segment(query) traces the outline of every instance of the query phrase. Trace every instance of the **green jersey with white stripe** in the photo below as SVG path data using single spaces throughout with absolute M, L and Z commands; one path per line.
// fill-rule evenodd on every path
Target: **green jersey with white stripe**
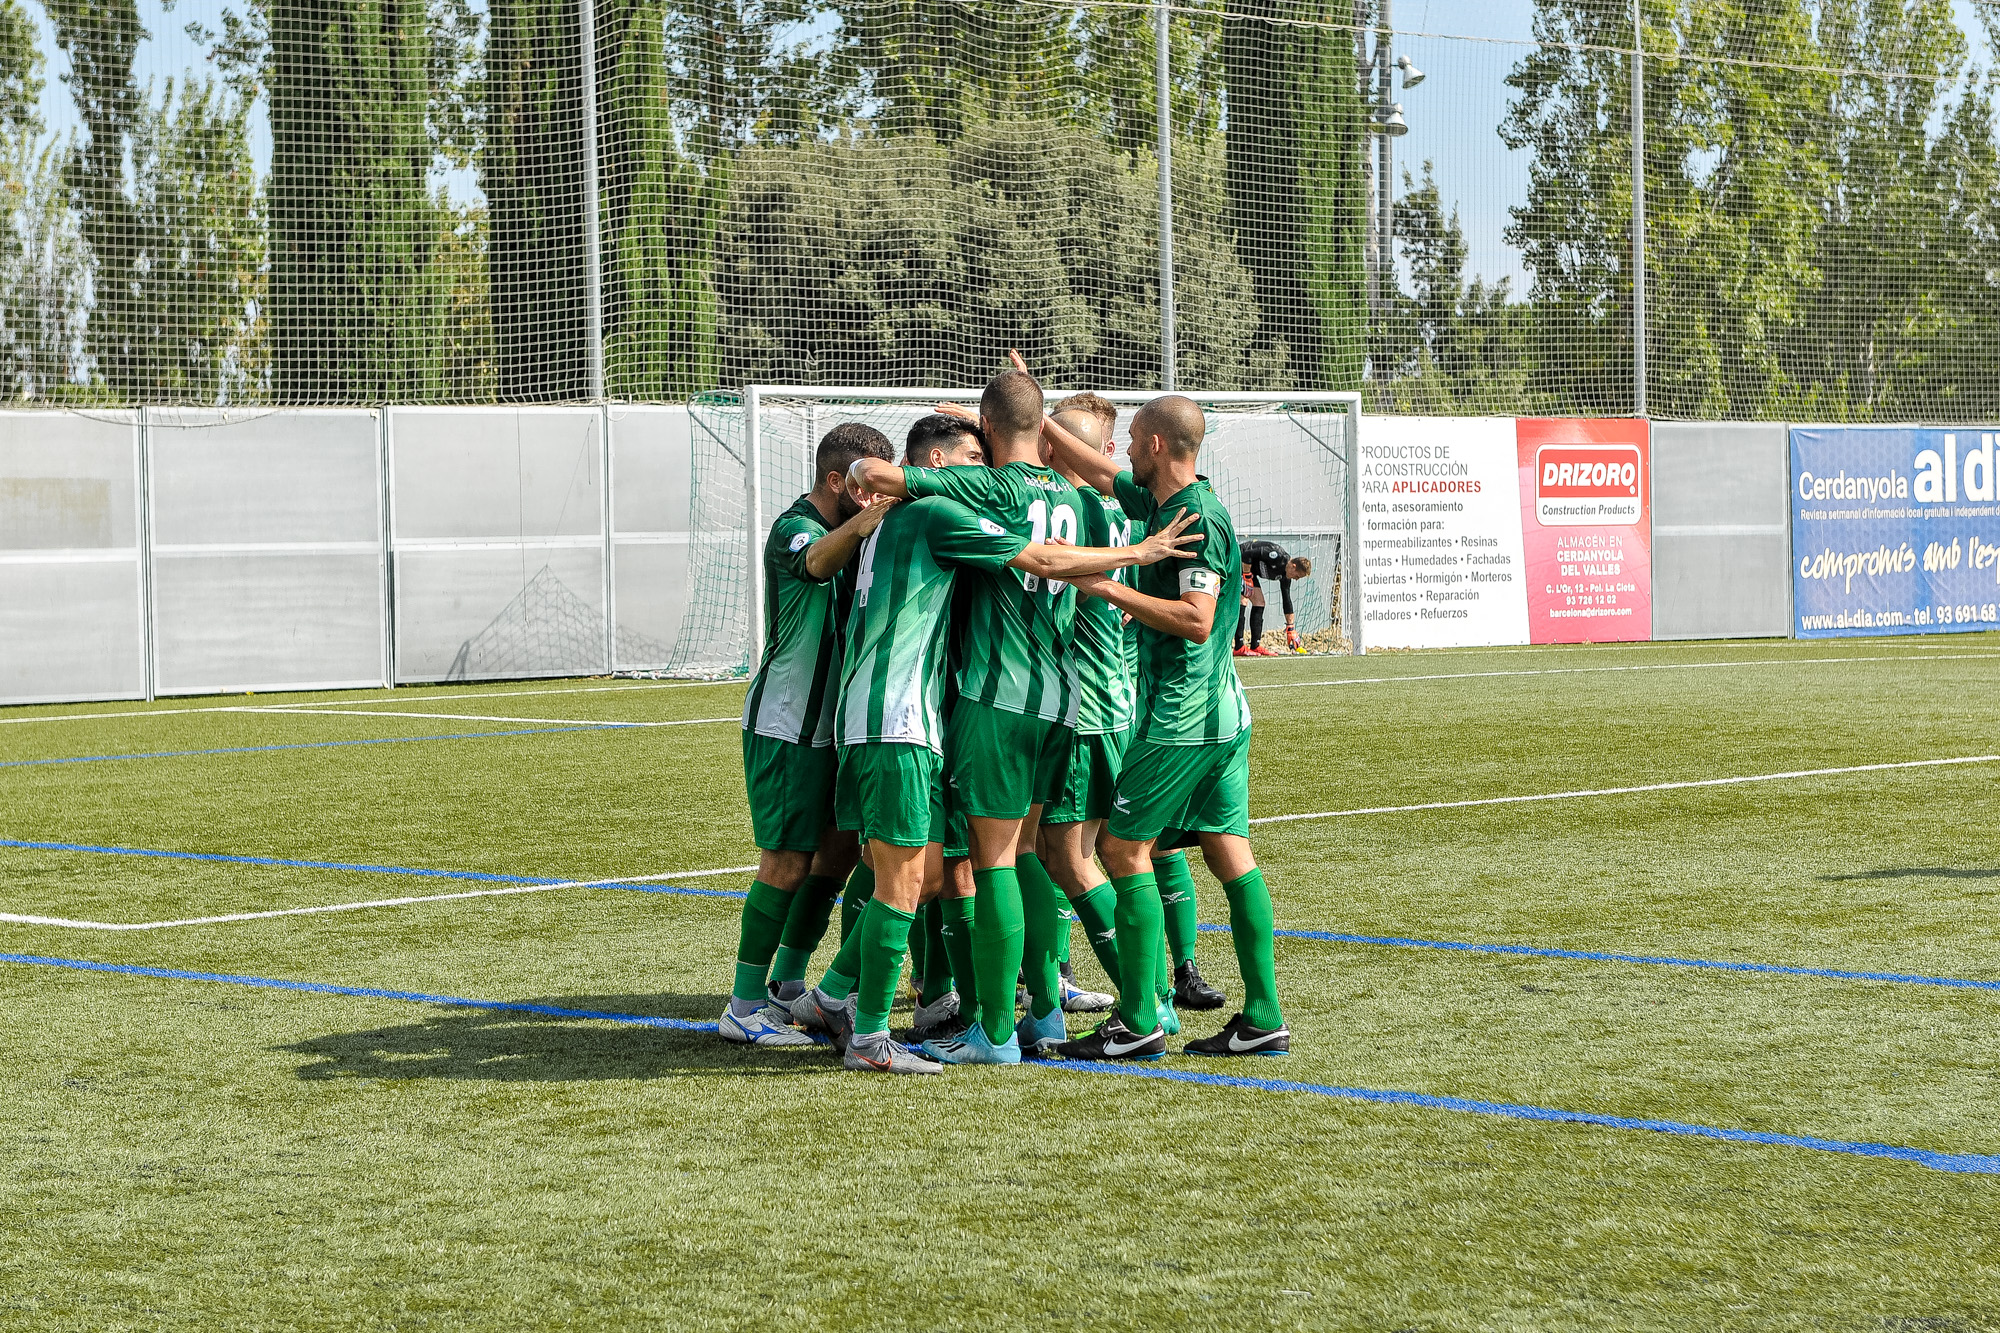
M 1065 581 L 1049 580 L 1011 567 L 974 574 L 963 634 L 964 657 L 958 678 L 960 697 L 1006 711 L 1075 726 L 1078 706 L 1075 667 L 1070 655 L 1077 594 Z M 1085 502 L 1067 480 L 1049 468 L 1018 461 L 994 467 L 903 468 L 904 480 L 912 497 L 941 496 L 953 499 L 1025 542 L 1065 541 L 1079 544 Z
M 806 570 L 807 549 L 829 530 L 808 495 L 799 497 L 773 525 L 763 551 L 765 647 L 746 699 L 742 726 L 760 736 L 821 748 L 833 743 L 839 660 L 836 607 L 837 591 L 834 581 L 815 579 Z
M 953 587 L 957 570 L 1000 571 L 1029 544 L 951 500 L 932 498 L 897 504 L 862 546 L 854 574 L 853 603 L 848 619 L 836 731 L 841 745 L 887 742 L 921 744 L 942 755 L 944 736 L 942 713 Z
M 1135 673 L 1122 613 L 1108 602 L 1094 597 L 1079 597 L 1075 611 L 1073 655 L 1078 679 L 1079 702 L 1076 728 L 1079 734 L 1110 734 L 1126 732 L 1133 722 Z M 1117 499 L 1081 488 L 1081 534 L 1077 544 L 1092 547 L 1131 545 L 1132 522 Z M 1108 577 L 1128 584 L 1132 583 L 1130 568 L 1115 571 Z
M 1116 478 L 1115 493 L 1124 510 L 1149 535 L 1170 525 L 1183 509 L 1197 517 L 1185 531 L 1203 535 L 1191 559 L 1169 559 L 1139 569 L 1134 587 L 1140 594 L 1173 602 L 1190 590 L 1215 597 L 1216 607 L 1210 635 L 1202 645 L 1143 625 L 1139 631 L 1140 694 L 1145 702 L 1136 739 L 1162 745 L 1197 745 L 1231 741 L 1251 721 L 1247 702 L 1231 656 L 1238 617 L 1241 559 L 1231 517 L 1204 477 L 1160 503 L 1126 471 Z

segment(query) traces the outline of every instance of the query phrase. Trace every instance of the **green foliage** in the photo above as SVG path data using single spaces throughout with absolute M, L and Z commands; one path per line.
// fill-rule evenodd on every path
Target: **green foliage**
M 1149 154 L 1119 154 L 1098 136 L 1054 122 L 1015 119 L 969 120 L 949 145 L 920 134 L 851 137 L 745 150 L 736 165 L 722 230 L 720 291 L 724 383 L 767 382 L 779 374 L 808 383 L 905 384 L 934 380 L 942 367 L 1001 367 L 1008 347 L 1018 348 L 1051 383 L 1146 386 L 1158 381 L 1156 169 Z M 1178 165 L 1188 198 L 1177 233 L 1191 275 L 1182 353 L 1190 380 L 1230 387 L 1250 378 L 1255 313 L 1245 275 L 1229 253 L 1218 144 L 1191 141 Z
M 79 389 L 76 378 L 87 335 L 89 255 L 70 205 L 66 174 L 73 146 L 65 139 L 37 140 L 23 135 L 10 139 L 0 182 L 0 205 L 10 223 L 0 248 L 0 332 L 6 350 L 5 393 L 30 402 L 68 397 Z
M 430 126 L 435 69 L 429 15 L 417 0 L 270 0 L 270 51 L 267 71 L 274 152 L 270 184 L 272 369 L 274 397 L 284 402 L 424 402 L 444 397 L 450 277 L 441 257 L 454 220 L 441 215 L 427 184 L 435 150 Z
M 1305 14 L 1273 0 L 1248 0 L 1231 6 L 1221 43 L 1228 88 L 1228 177 L 1237 253 L 1253 278 L 1259 318 L 1257 352 L 1273 366 L 1266 388 L 1345 389 L 1360 386 L 1367 312 L 1364 273 L 1366 193 L 1362 168 L 1365 138 L 1352 32 L 1333 25 L 1343 17 L 1331 3 L 1314 3 Z

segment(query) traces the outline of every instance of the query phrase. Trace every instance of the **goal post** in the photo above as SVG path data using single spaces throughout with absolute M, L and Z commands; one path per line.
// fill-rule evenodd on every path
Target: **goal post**
M 883 431 L 899 454 L 909 426 L 941 402 L 977 403 L 979 389 L 756 385 L 737 395 L 708 395 L 689 404 L 695 455 L 691 523 L 695 541 L 710 549 L 690 553 L 688 610 L 674 656 L 674 674 L 717 676 L 749 673 L 763 651 L 763 541 L 774 518 L 815 482 L 813 458 L 820 437 L 838 423 L 859 421 Z M 1314 561 L 1313 573 L 1292 588 L 1301 632 L 1313 652 L 1345 652 L 1354 644 L 1358 581 L 1349 564 L 1352 499 L 1348 463 L 1359 430 L 1361 395 L 1351 392 L 1182 391 L 1207 413 L 1207 433 L 1198 467 L 1209 478 L 1234 518 L 1239 540 L 1267 538 Z M 1122 459 L 1129 415 L 1158 391 L 1097 391 L 1120 410 L 1118 454 Z M 1274 589 L 1266 634 L 1283 634 Z M 1051 405 L 1073 390 L 1044 389 Z

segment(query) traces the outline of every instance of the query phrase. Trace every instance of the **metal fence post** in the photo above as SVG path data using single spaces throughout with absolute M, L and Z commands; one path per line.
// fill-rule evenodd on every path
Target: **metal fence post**
M 580 0 L 580 89 L 583 117 L 584 217 L 586 272 L 586 349 L 589 366 L 589 396 L 594 401 L 603 401 L 605 394 L 598 143 L 598 108 L 595 63 L 594 0 Z
M 149 702 L 156 698 L 156 663 L 157 645 L 155 621 L 155 578 L 153 558 L 153 526 L 151 434 L 148 410 L 142 406 L 137 412 L 137 438 L 139 491 L 138 534 L 141 601 L 141 631 L 144 697 Z
M 1631 69 L 1632 172 L 1633 176 L 1632 205 L 1633 321 L 1634 352 L 1633 357 L 1635 415 L 1642 417 L 1648 416 L 1646 351 L 1647 335 L 1645 162 L 1644 116 L 1645 110 L 1643 47 L 1641 21 L 1641 0 L 1632 0 L 1633 46 Z
M 601 505 L 603 545 L 603 574 L 602 591 L 605 630 L 604 637 L 605 668 L 607 676 L 617 670 L 616 642 L 615 523 L 614 462 L 610 408 L 608 404 L 600 404 L 598 411 L 603 490 Z

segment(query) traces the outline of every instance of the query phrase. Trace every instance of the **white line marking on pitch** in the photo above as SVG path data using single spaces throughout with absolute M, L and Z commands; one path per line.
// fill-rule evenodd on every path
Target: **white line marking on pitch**
M 1647 664 L 1612 666 L 1505 670 L 1440 674 L 1429 674 L 1244 685 L 1244 690 L 1317 687 L 1509 677 L 1730 668 L 1734 667 L 1759 668 L 1855 662 L 1941 660 L 2000 657 L 1995 651 L 1936 654 L 1856 655 L 1807 659 Z
M 436 700 L 455 701 L 460 700 L 600 692 L 623 692 L 732 685 L 743 687 L 747 682 L 739 679 L 719 681 L 680 681 L 608 686 L 425 695 L 399 695 L 380 699 L 312 701 L 270 706 L 317 710 L 370 703 L 390 704 Z M 162 709 L 146 709 L 90 714 L 62 714 L 0 719 L 0 725 L 155 717 L 242 711 L 257 706 L 221 705 Z
M 714 724 L 728 722 L 741 723 L 741 716 L 660 721 L 640 721 L 593 719 L 567 719 L 419 712 L 390 709 L 308 709 L 292 706 L 238 706 L 230 712 L 316 716 L 399 717 L 420 719 L 552 724 L 607 728 L 611 729 Z
M 2000 762 L 2000 754 L 1883 763 L 1697 780 L 1688 780 L 1612 788 L 1497 797 L 1261 817 L 1247 821 L 1253 825 L 1380 814 L 1416 812 L 1689 789 L 1940 766 L 1983 764 Z
M 754 864 L 747 866 L 656 874 L 619 878 L 508 886 L 499 888 L 326 905 L 140 923 L 108 923 L 0 912 L 0 923 L 21 924 L 119 932 L 231 923 L 293 916 L 330 913 L 497 896 L 509 896 L 577 888 L 600 887 L 674 879 L 683 879 L 751 872 L 759 868 Z

